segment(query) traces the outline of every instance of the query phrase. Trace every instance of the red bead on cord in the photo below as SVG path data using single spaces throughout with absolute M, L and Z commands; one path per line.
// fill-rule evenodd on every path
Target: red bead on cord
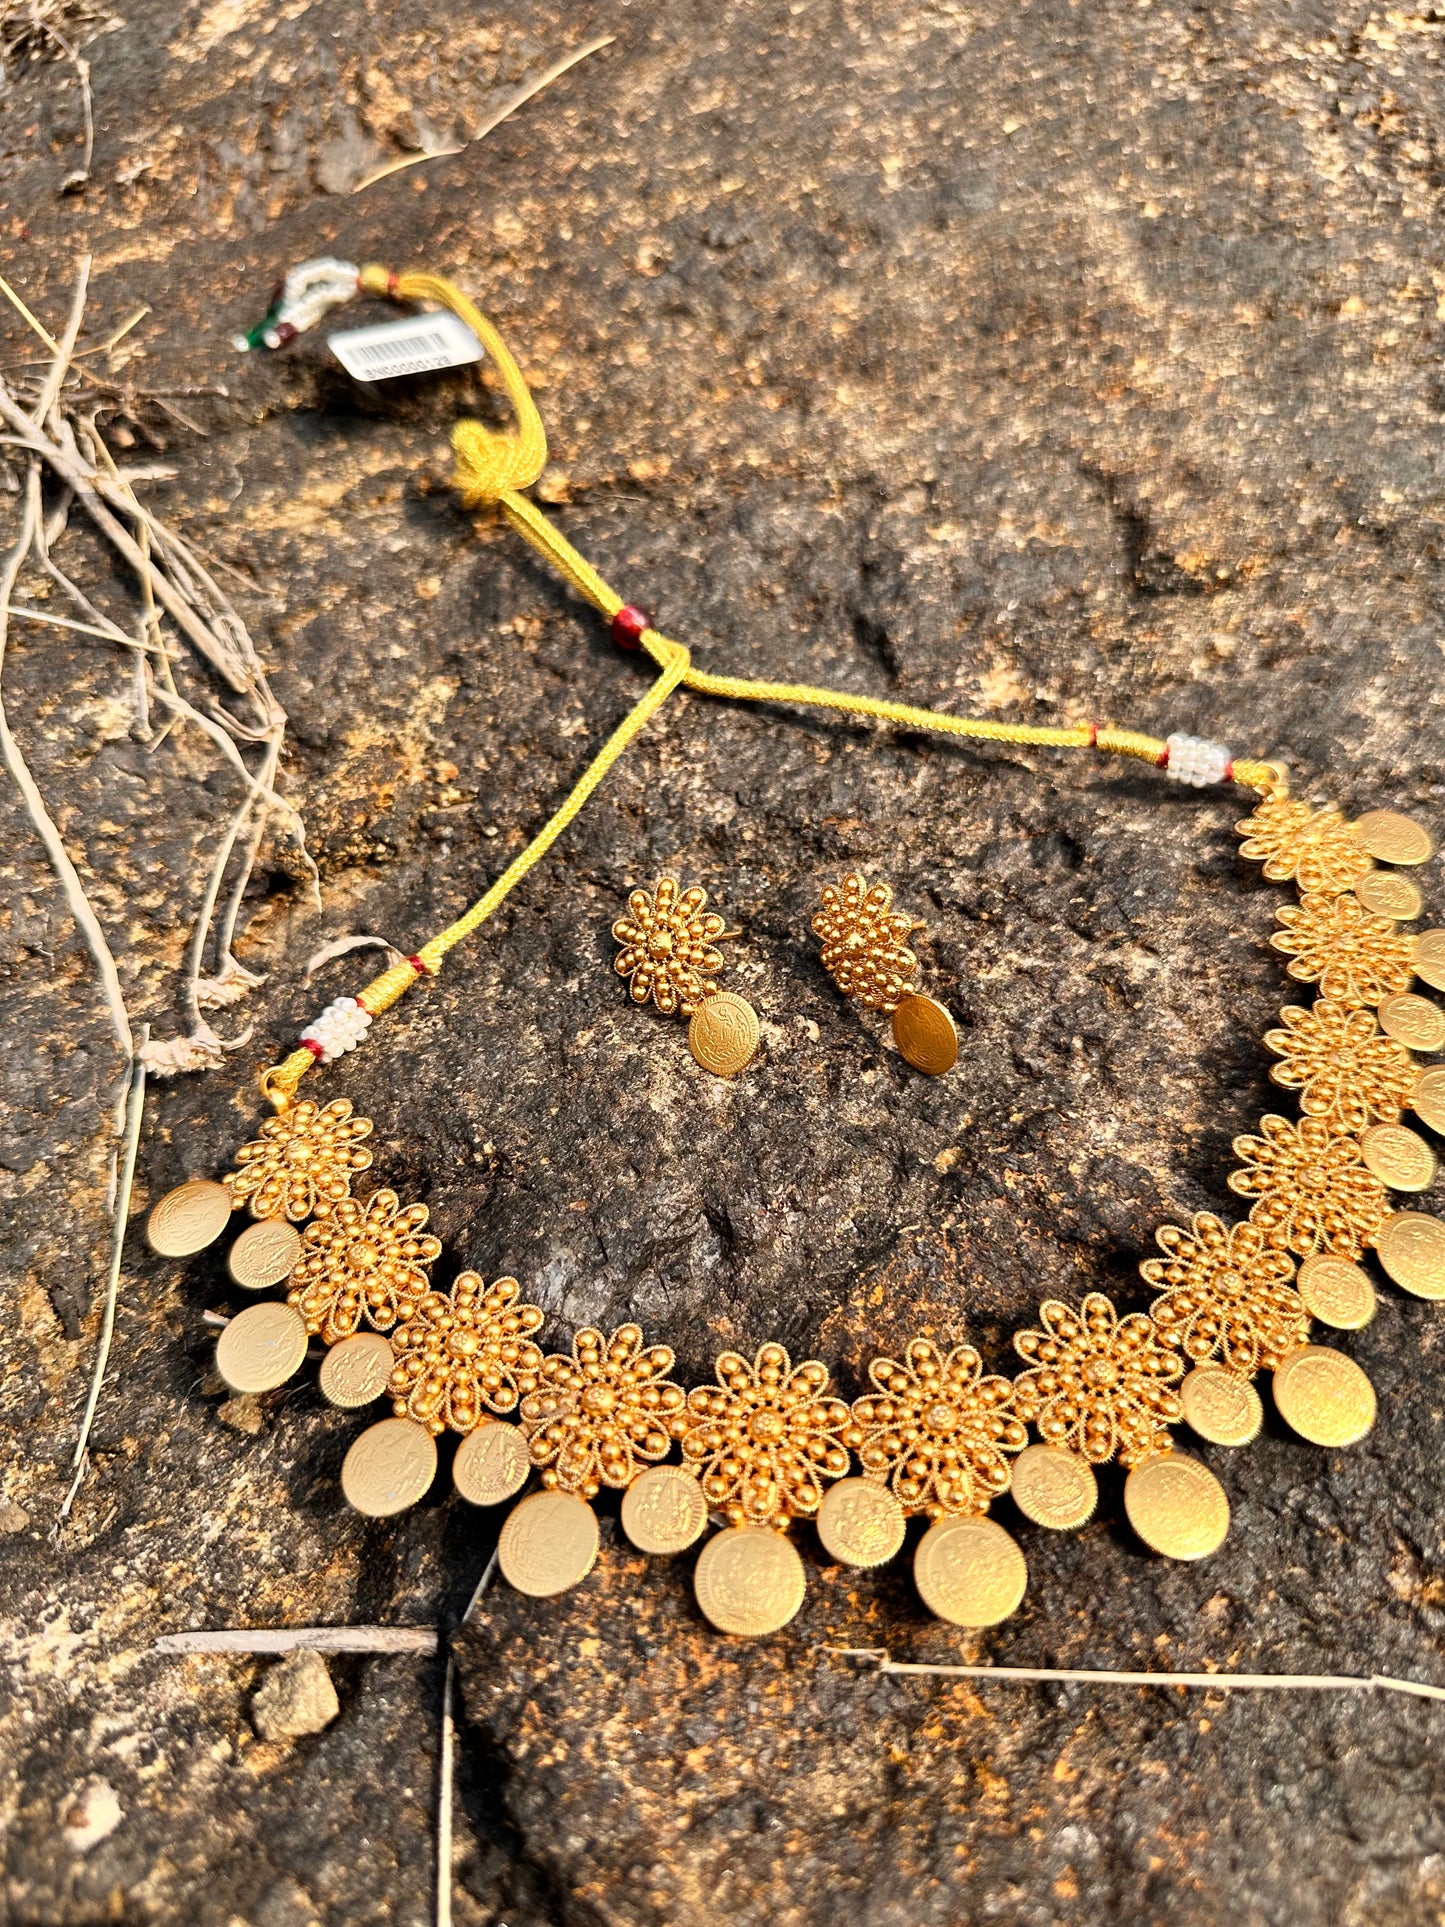
M 641 634 L 652 626 L 651 616 L 636 605 L 624 605 L 611 620 L 611 634 L 618 646 L 625 650 L 635 652 L 641 649 Z
M 311 1053 L 316 1061 L 320 1062 L 324 1055 L 324 1047 L 318 1041 L 308 1038 L 304 1038 L 299 1041 L 299 1048 Z

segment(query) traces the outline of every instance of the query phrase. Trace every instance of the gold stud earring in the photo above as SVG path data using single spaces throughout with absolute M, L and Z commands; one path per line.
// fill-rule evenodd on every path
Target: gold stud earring
M 715 980 L 725 967 L 725 958 L 716 944 L 742 935 L 727 928 L 725 918 L 707 909 L 708 895 L 699 885 L 683 890 L 675 878 L 665 876 L 650 890 L 633 890 L 626 915 L 613 924 L 613 935 L 621 947 L 613 962 L 618 974 L 628 979 L 632 1000 L 642 1006 L 652 1001 L 661 1012 L 689 1017 L 689 1045 L 699 1065 L 716 1075 L 728 1077 L 746 1068 L 757 1050 L 760 1032 L 756 1011 L 741 995 L 720 990 Z
M 952 1016 L 942 1004 L 918 991 L 919 960 L 907 940 L 925 924 L 892 908 L 892 887 L 881 882 L 869 887 L 861 875 L 851 872 L 839 883 L 824 886 L 821 907 L 811 924 L 821 943 L 821 961 L 842 992 L 865 1007 L 890 1013 L 895 1044 L 906 1061 L 927 1075 L 940 1076 L 952 1068 L 958 1056 L 958 1032 Z

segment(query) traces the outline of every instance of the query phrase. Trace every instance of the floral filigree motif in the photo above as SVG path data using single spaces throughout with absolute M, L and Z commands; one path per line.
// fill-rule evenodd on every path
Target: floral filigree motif
M 309 1331 L 330 1345 L 354 1333 L 363 1319 L 377 1331 L 386 1331 L 409 1314 L 430 1286 L 423 1266 L 433 1263 L 442 1250 L 439 1239 L 422 1231 L 429 1217 L 426 1205 L 414 1204 L 401 1208 L 395 1192 L 382 1188 L 363 1204 L 350 1197 L 340 1199 L 305 1229 L 301 1257 L 289 1278 L 288 1302 L 301 1313 Z
M 629 980 L 630 994 L 639 1005 L 652 1000 L 660 1011 L 691 1016 L 701 1002 L 718 993 L 711 979 L 723 970 L 726 960 L 714 944 L 727 933 L 724 918 L 706 910 L 707 892 L 698 885 L 681 892 L 676 878 L 663 877 L 651 893 L 638 889 L 629 895 L 629 914 L 613 924 L 613 935 L 622 946 L 615 959 L 615 971 Z
M 1357 1259 L 1392 1212 L 1385 1186 L 1367 1167 L 1357 1140 L 1335 1134 L 1325 1120 L 1307 1117 L 1297 1125 L 1275 1115 L 1261 1120 L 1261 1136 L 1236 1137 L 1233 1149 L 1244 1167 L 1230 1174 L 1229 1186 L 1241 1195 L 1254 1199 L 1249 1218 L 1272 1247 L 1305 1256 L 1324 1251 Z
M 764 1344 L 751 1363 L 736 1352 L 725 1352 L 716 1361 L 717 1383 L 692 1389 L 687 1399 L 688 1425 L 682 1437 L 683 1456 L 699 1477 L 710 1506 L 723 1511 L 731 1524 L 784 1524 L 793 1517 L 815 1514 L 822 1499 L 822 1481 L 842 1477 L 850 1459 L 841 1439 L 851 1416 L 845 1402 L 826 1395 L 829 1379 L 826 1367 L 813 1359 L 794 1366 L 782 1345 Z
M 1254 1223 L 1227 1226 L 1214 1215 L 1195 1214 L 1188 1230 L 1165 1224 L 1155 1235 L 1166 1257 L 1144 1261 L 1139 1268 L 1146 1281 L 1160 1293 L 1150 1312 L 1161 1332 L 1196 1362 L 1218 1357 L 1230 1369 L 1248 1378 L 1262 1367 L 1273 1369 L 1286 1352 L 1307 1341 L 1309 1320 L 1293 1284 L 1294 1264 L 1286 1254 L 1270 1245 L 1264 1230 Z
M 868 1372 L 878 1391 L 855 1400 L 845 1442 L 856 1451 L 865 1475 L 887 1480 L 906 1513 L 923 1512 L 934 1518 L 955 1514 L 980 1514 L 1009 1487 L 1011 1472 L 1007 1455 L 1021 1451 L 1027 1443 L 1027 1429 L 1013 1411 L 1014 1386 L 1006 1376 L 983 1376 L 980 1355 L 968 1344 L 944 1354 L 930 1340 L 917 1339 L 908 1344 L 903 1362 L 886 1357 L 873 1360 Z
M 918 956 L 906 945 L 910 934 L 924 927 L 920 921 L 891 909 L 893 894 L 890 886 L 880 882 L 869 888 L 861 876 L 852 872 L 838 884 L 827 884 L 822 891 L 822 907 L 812 920 L 812 929 L 822 941 L 821 962 L 841 991 L 867 1007 L 893 1013 L 902 998 L 917 989 Z
M 500 1278 L 488 1287 L 474 1271 L 459 1275 L 450 1293 L 429 1291 L 390 1336 L 396 1362 L 390 1381 L 395 1416 L 413 1419 L 437 1435 L 449 1428 L 463 1434 L 473 1431 L 487 1413 L 510 1413 L 538 1385 L 544 1355 L 530 1337 L 544 1323 L 541 1310 L 519 1301 L 520 1287 L 514 1278 Z
M 1035 1422 L 1045 1442 L 1066 1447 L 1092 1463 L 1102 1463 L 1117 1455 L 1126 1467 L 1173 1448 L 1168 1427 L 1183 1417 L 1176 1386 L 1183 1369 L 1178 1355 L 1146 1314 L 1134 1313 L 1121 1317 L 1105 1295 L 1090 1292 L 1077 1310 L 1060 1301 L 1046 1300 L 1039 1309 L 1041 1328 L 1016 1333 L 1014 1346 L 1030 1367 L 1015 1380 L 1015 1408 L 1020 1418 Z
M 297 1222 L 349 1195 L 352 1177 L 372 1164 L 372 1152 L 359 1141 L 372 1132 L 371 1120 L 353 1115 L 353 1106 L 348 1099 L 336 1099 L 323 1107 L 307 1099 L 262 1122 L 258 1138 L 242 1146 L 236 1155 L 237 1167 L 225 1180 L 238 1204 L 247 1203 L 252 1216 L 258 1219 L 285 1217 Z
M 1376 1005 L 1385 997 L 1406 990 L 1412 976 L 1413 937 L 1402 935 L 1393 921 L 1367 913 L 1353 895 L 1330 896 L 1306 895 L 1299 905 L 1279 908 L 1276 919 L 1286 927 L 1271 937 L 1272 946 L 1289 955 L 1288 973 L 1300 981 L 1318 983 L 1322 998 L 1349 1006 Z
M 1284 1028 L 1267 1032 L 1263 1042 L 1282 1061 L 1271 1067 L 1271 1077 L 1279 1086 L 1300 1092 L 1300 1107 L 1307 1116 L 1323 1119 L 1341 1133 L 1359 1134 L 1372 1119 L 1395 1123 L 1407 1106 L 1419 1076 L 1419 1068 L 1404 1046 L 1381 1033 L 1371 1011 L 1322 999 L 1311 1008 L 1285 1007 L 1280 1013 Z
M 1333 804 L 1317 811 L 1305 802 L 1276 798 L 1263 802 L 1235 828 L 1246 837 L 1240 852 L 1247 858 L 1263 861 L 1263 876 L 1273 881 L 1295 881 L 1301 893 L 1336 896 L 1352 889 L 1357 880 L 1374 867 L 1371 859 L 1355 839 L 1350 826 Z
M 674 1365 L 674 1353 L 666 1346 L 644 1347 L 641 1328 L 628 1323 L 608 1337 L 594 1327 L 577 1332 L 571 1354 L 551 1354 L 542 1361 L 539 1387 L 522 1398 L 520 1420 L 535 1464 L 543 1467 L 542 1484 L 593 1498 L 603 1485 L 624 1489 L 645 1465 L 659 1462 L 688 1427 L 684 1389 L 665 1378 Z

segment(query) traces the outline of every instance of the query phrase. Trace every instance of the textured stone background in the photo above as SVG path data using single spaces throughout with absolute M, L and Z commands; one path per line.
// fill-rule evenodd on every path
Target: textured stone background
M 254 1077 L 320 1002 L 364 979 L 356 958 L 303 985 L 301 960 L 340 931 L 380 930 L 411 949 L 495 876 L 641 687 L 638 670 L 508 536 L 471 527 L 444 486 L 444 435 L 470 379 L 358 393 L 311 338 L 283 358 L 240 362 L 227 345 L 287 263 L 321 250 L 455 271 L 497 318 L 538 380 L 562 526 L 706 663 L 1006 716 L 1190 728 L 1293 761 L 1306 792 L 1417 809 L 1441 831 L 1442 32 L 1437 15 L 1358 5 L 1037 0 L 465 7 L 448 0 L 117 0 L 125 23 L 92 44 L 98 136 L 93 184 L 66 199 L 80 105 L 60 66 L 23 66 L 5 98 L 0 271 L 58 326 L 78 250 L 95 251 L 94 337 L 144 300 L 137 379 L 225 383 L 157 500 L 257 587 L 244 605 L 295 727 L 285 776 L 324 872 L 319 915 L 280 836 L 259 869 L 240 954 L 269 978 L 239 1014 L 256 1032 L 225 1069 L 154 1093 L 137 1202 L 224 1161 L 255 1120 Z M 377 1177 L 430 1204 L 451 1265 L 515 1270 L 558 1322 L 641 1317 L 700 1378 L 718 1346 L 775 1336 L 833 1362 L 849 1393 L 873 1348 L 967 1326 L 994 1362 L 1043 1293 L 1101 1286 L 1140 1302 L 1133 1266 L 1168 1213 L 1224 1205 L 1228 1143 L 1270 1104 L 1259 1037 L 1282 998 L 1279 962 L 1260 947 L 1277 897 L 1234 857 L 1235 802 L 1080 758 L 966 750 L 679 698 L 498 920 L 326 1081 L 376 1120 Z M 1445 1916 L 1441 1710 L 1427 1702 L 985 1688 L 854 1675 L 826 1644 L 1034 1664 L 1376 1670 L 1442 1680 L 1440 1311 L 1387 1291 L 1374 1326 L 1343 1342 L 1380 1388 L 1379 1429 L 1351 1454 L 1315 1451 L 1272 1422 L 1247 1454 L 1206 1450 L 1236 1509 L 1227 1547 L 1194 1569 L 1147 1558 L 1122 1523 L 1117 1480 L 1076 1540 L 1020 1529 L 1032 1585 L 1017 1619 L 976 1641 L 929 1622 L 903 1569 L 862 1579 L 813 1564 L 804 1612 L 777 1641 L 749 1648 L 703 1632 L 686 1569 L 645 1564 L 607 1522 L 597 1574 L 550 1609 L 496 1591 L 457 1649 L 464 1692 L 456 1910 L 471 1925 L 1085 1923 L 1413 1927 Z M 496 1527 L 439 1499 L 386 1526 L 344 1512 L 335 1477 L 355 1425 L 303 1382 L 259 1402 L 221 1401 L 200 1313 L 230 1303 L 218 1263 L 166 1266 L 131 1247 L 93 1470 L 65 1532 L 54 1531 L 93 1348 L 116 1058 L 86 956 L 10 789 L 4 790 L 4 1351 L 4 1904 L 15 1923 L 300 1927 L 429 1921 L 438 1662 L 338 1661 L 341 1718 L 313 1740 L 261 1741 L 247 1716 L 257 1663 L 152 1658 L 159 1632 L 232 1623 L 454 1622 Z M 133 733 L 129 664 L 27 626 L 5 665 L 8 710 L 109 926 L 135 1014 L 174 1034 L 176 970 L 229 781 L 183 729 L 152 755 Z M 677 1027 L 631 1011 L 608 967 L 618 898 L 666 864 L 705 882 L 745 929 L 738 974 L 764 1016 L 765 1050 L 743 1080 L 707 1081 Z M 961 1015 L 965 1060 L 946 1082 L 920 1080 L 830 991 L 806 934 L 818 885 L 849 863 L 886 874 L 931 923 L 930 980 Z M 517 81 L 599 30 L 618 40 L 477 147 L 347 197 L 353 181 L 397 153 L 466 138 Z M 129 588 L 77 531 L 66 552 L 94 594 L 129 619 Z M 69 1824 L 88 1782 L 107 1784 L 123 1817 L 85 1852 Z

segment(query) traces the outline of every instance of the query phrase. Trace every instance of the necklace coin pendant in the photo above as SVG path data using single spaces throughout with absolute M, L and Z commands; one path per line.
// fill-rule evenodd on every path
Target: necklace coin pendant
M 1216 1477 L 1199 1461 L 1173 1451 L 1153 1457 L 1131 1471 L 1124 1485 L 1125 1511 L 1136 1534 L 1155 1551 L 1173 1559 L 1194 1560 L 1209 1556 L 1222 1544 L 1229 1527 L 1230 1509 L 1226 1493 Z
M 344 1496 L 357 1511 L 372 1518 L 390 1517 L 415 1505 L 429 1490 L 437 1469 L 437 1446 L 431 1432 L 413 1420 L 393 1417 L 371 1425 L 352 1443 L 342 1464 L 341 1483 Z
M 275 1389 L 294 1375 L 305 1359 L 308 1341 L 305 1324 L 297 1312 L 284 1303 L 268 1302 L 251 1306 L 229 1321 L 216 1343 L 216 1369 L 226 1384 L 235 1394 L 257 1393 Z
M 558 1490 L 542 1490 L 520 1501 L 508 1516 L 502 1528 L 497 1550 L 500 1569 L 513 1589 L 532 1597 L 544 1598 L 556 1596 L 578 1585 L 591 1572 L 599 1551 L 599 1524 L 591 1506 L 574 1494 Z
M 218 1238 L 229 1222 L 235 1204 L 228 1187 L 218 1181 L 197 1179 L 188 1181 L 166 1193 L 150 1211 L 146 1226 L 146 1236 L 152 1250 L 162 1257 L 174 1258 L 189 1257 L 206 1248 Z
M 689 1026 L 689 1045 L 696 1060 L 702 1068 L 718 1076 L 732 1076 L 746 1068 L 756 1054 L 760 1037 L 759 1023 L 755 1010 L 745 999 L 732 992 L 720 992 L 702 1003 L 693 1014 Z
M 801 1557 L 785 1534 L 768 1526 L 744 1525 L 724 1529 L 707 1542 L 699 1558 L 694 1577 L 695 1596 L 702 1613 L 718 1631 L 744 1637 L 758 1637 L 777 1632 L 795 1616 L 804 1600 L 806 1577 Z
M 1089 1464 L 1061 1446 L 1038 1443 L 1026 1447 L 1013 1463 L 1011 1493 L 1020 1511 L 1035 1524 L 1057 1531 L 1078 1530 L 1093 1516 L 1098 1500 L 1097 1480 Z
M 892 1016 L 893 1037 L 900 1053 L 911 1066 L 930 1076 L 942 1076 L 954 1067 L 958 1056 L 958 1031 L 952 1015 L 940 1002 L 919 993 L 910 993 L 901 1000 Z
M 1369 1323 L 1376 1311 L 1376 1294 L 1370 1277 L 1359 1265 L 1333 1254 L 1323 1254 L 1306 1260 L 1299 1270 L 1296 1288 L 1310 1316 L 1336 1329 L 1360 1329 Z
M 1409 1100 L 1411 1109 L 1434 1131 L 1445 1135 L 1445 1067 L 1438 1066 L 1421 1072 Z
M 1412 966 L 1417 977 L 1436 990 L 1445 990 L 1445 930 L 1431 930 L 1421 933 L 1416 940 L 1412 960 Z
M 1445 1222 L 1425 1213 L 1403 1212 L 1391 1217 L 1375 1238 L 1375 1252 L 1389 1277 L 1403 1289 L 1420 1298 L 1431 1300 L 1445 1299 Z
M 1377 810 L 1365 813 L 1351 825 L 1355 839 L 1366 852 L 1378 860 L 1396 865 L 1416 866 L 1427 861 L 1433 853 L 1433 842 L 1427 831 L 1412 818 L 1395 811 Z
M 453 1461 L 453 1479 L 457 1492 L 469 1503 L 480 1506 L 495 1506 L 513 1497 L 525 1483 L 532 1467 L 528 1444 L 517 1426 L 503 1421 L 484 1421 L 462 1439 Z
M 302 1240 L 295 1226 L 283 1219 L 269 1219 L 255 1222 L 242 1232 L 232 1246 L 228 1256 L 228 1269 L 234 1281 L 247 1290 L 260 1291 L 278 1284 L 290 1275 L 301 1256 Z
M 1390 996 L 1380 1003 L 1377 1014 L 1380 1025 L 1385 1034 L 1410 1049 L 1428 1053 L 1437 1051 L 1445 1045 L 1445 1013 L 1428 999 L 1414 993 L 1406 992 Z
M 1027 1589 L 1028 1572 L 1022 1552 L 1010 1535 L 993 1520 L 980 1516 L 957 1516 L 938 1520 L 920 1540 L 913 1562 L 915 1584 L 924 1603 L 936 1617 L 958 1626 L 977 1630 L 997 1624 L 1015 1612 Z
M 1412 880 L 1392 872 L 1371 871 L 1359 879 L 1354 886 L 1354 893 L 1361 906 L 1370 914 L 1385 917 L 1395 921 L 1413 920 L 1421 914 L 1423 907 L 1423 896 Z
M 1390 1188 L 1401 1192 L 1418 1192 L 1428 1188 L 1437 1172 L 1435 1155 L 1426 1141 L 1409 1127 L 1397 1124 L 1379 1124 L 1365 1131 L 1360 1140 L 1361 1151 L 1366 1165 L 1373 1175 Z
M 359 1409 L 386 1393 L 395 1361 L 393 1350 L 387 1339 L 376 1333 L 356 1333 L 331 1346 L 323 1359 L 318 1376 L 320 1390 L 330 1403 L 342 1409 Z
M 668 1556 L 684 1550 L 700 1537 L 707 1524 L 707 1505 L 699 1480 L 682 1466 L 663 1465 L 647 1468 L 626 1488 L 620 1505 L 621 1521 L 628 1539 L 639 1550 L 652 1556 Z
M 1199 1437 L 1221 1446 L 1239 1447 L 1249 1444 L 1258 1436 L 1263 1424 L 1263 1405 L 1256 1390 L 1248 1380 L 1218 1364 L 1208 1363 L 1196 1366 L 1184 1379 L 1180 1389 L 1184 1418 Z
M 906 1534 L 906 1518 L 900 1502 L 886 1486 L 865 1478 L 847 1477 L 830 1486 L 824 1496 L 816 1518 L 817 1533 L 826 1551 L 841 1563 L 864 1570 L 889 1562 L 901 1548 Z
M 1274 1373 L 1273 1394 L 1277 1409 L 1290 1427 L 1309 1442 L 1328 1447 L 1342 1447 L 1355 1443 L 1371 1431 L 1376 1415 L 1376 1398 L 1371 1382 L 1361 1368 L 1344 1355 L 1325 1347 L 1306 1345 L 1288 1354 Z

